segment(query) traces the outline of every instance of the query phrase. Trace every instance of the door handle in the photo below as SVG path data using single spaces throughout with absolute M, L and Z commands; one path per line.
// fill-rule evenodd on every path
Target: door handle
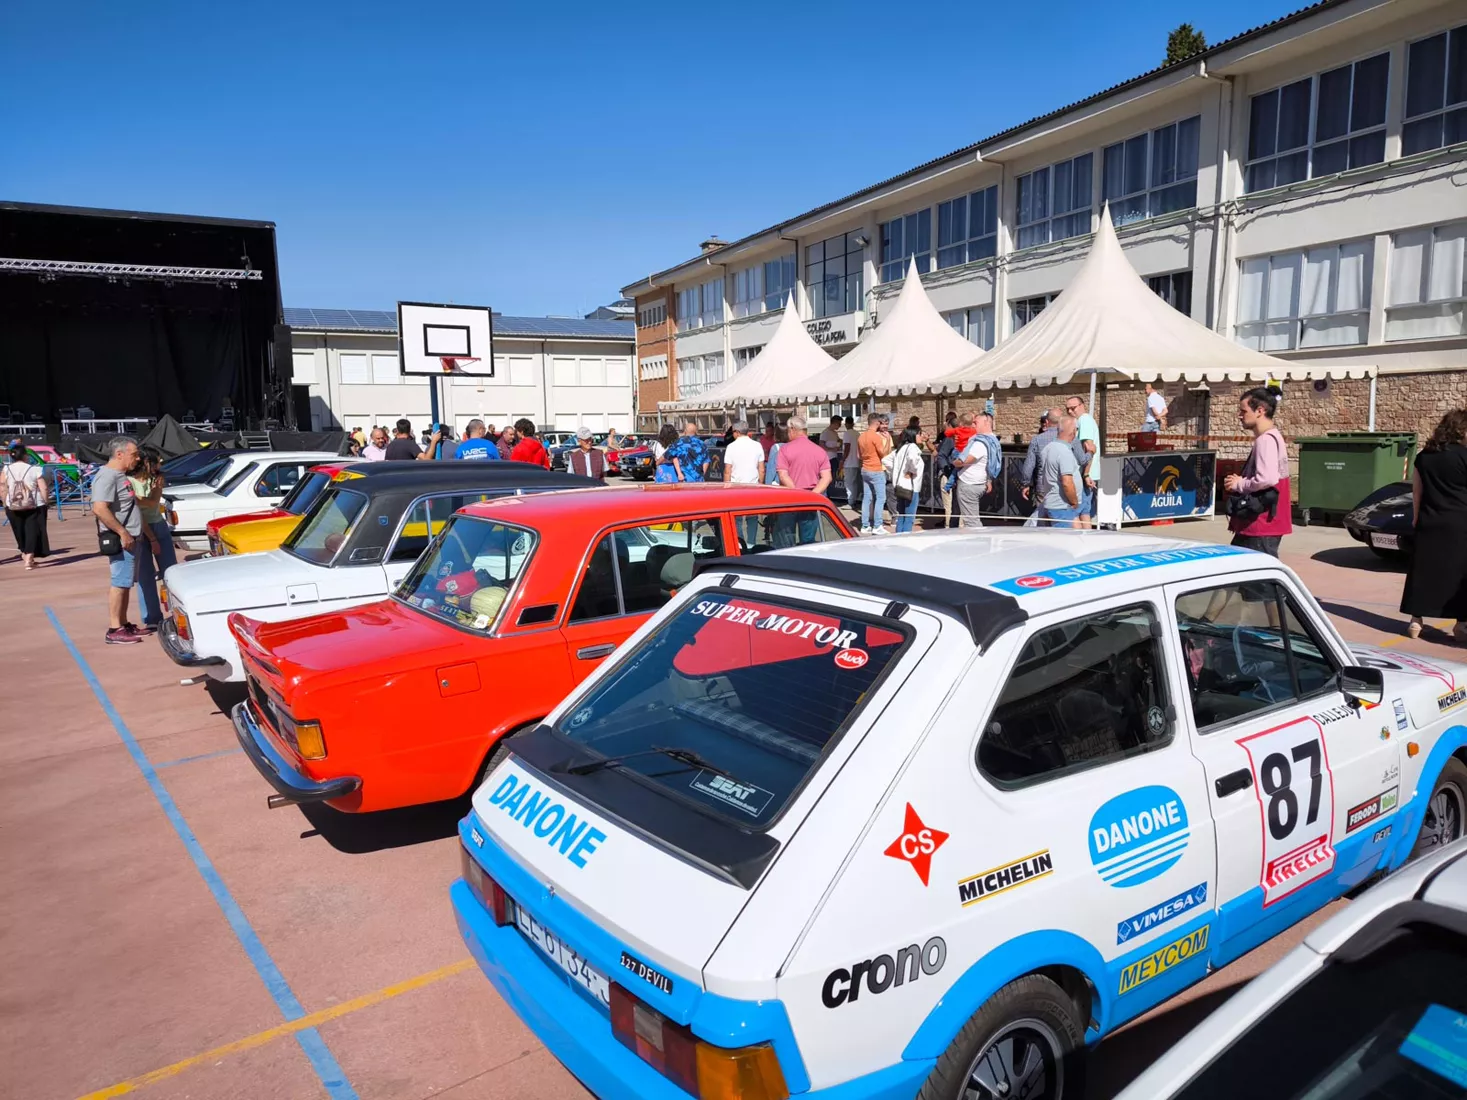
M 1252 786 L 1253 778 L 1250 769 L 1241 769 L 1215 779 L 1215 789 L 1218 797 L 1225 797 L 1231 794 L 1247 789 Z
M 576 658 L 583 660 L 592 660 L 604 657 L 613 652 L 616 647 L 614 643 L 605 643 L 579 648 L 576 652 Z

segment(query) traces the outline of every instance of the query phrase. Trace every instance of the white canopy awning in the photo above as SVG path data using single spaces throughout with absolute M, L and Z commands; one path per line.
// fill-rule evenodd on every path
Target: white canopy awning
M 851 399 L 867 394 L 882 396 L 927 392 L 933 380 L 941 378 L 982 355 L 982 351 L 956 332 L 932 306 L 912 261 L 896 300 L 876 327 L 868 332 L 850 353 L 791 392 L 788 388 L 782 393 L 789 401 L 804 402 Z
M 982 358 L 976 358 L 934 386 L 952 391 L 1028 385 L 1065 384 L 1076 374 L 1109 373 L 1144 381 L 1249 381 L 1317 377 L 1367 377 L 1375 373 L 1375 366 L 1332 365 L 1280 359 L 1245 348 L 1191 319 L 1162 300 L 1131 267 L 1117 239 L 1107 208 L 1103 208 L 1099 228 L 1083 266 L 1063 292 L 1035 319 Z
M 658 403 L 661 410 L 724 409 L 772 404 L 771 395 L 781 393 L 828 368 L 836 361 L 812 339 L 800 318 L 790 294 L 776 329 L 766 345 L 744 369 L 700 394 L 680 401 Z

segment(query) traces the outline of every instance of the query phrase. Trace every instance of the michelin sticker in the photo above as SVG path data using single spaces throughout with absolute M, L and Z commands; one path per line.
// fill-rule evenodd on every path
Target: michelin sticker
M 1187 814 L 1181 796 L 1169 787 L 1155 785 L 1129 791 L 1104 803 L 1091 818 L 1088 838 L 1090 858 L 1097 872 L 1105 882 L 1114 887 L 1132 887 L 1148 881 L 1164 873 L 1180 860 L 1186 849 L 1190 833 Z
M 1438 697 L 1437 702 L 1439 713 L 1445 713 L 1457 708 L 1467 701 L 1467 686 L 1462 686 Z
M 1034 591 L 1097 578 L 1183 562 L 1252 552 L 1245 549 L 1228 545 L 1208 545 L 1122 556 L 1082 563 L 996 582 L 989 586 L 1014 595 L 1023 595 Z
M 1203 882 L 1138 914 L 1121 921 L 1117 927 L 1117 944 L 1124 944 L 1134 937 L 1138 937 L 1207 902 L 1207 883 Z

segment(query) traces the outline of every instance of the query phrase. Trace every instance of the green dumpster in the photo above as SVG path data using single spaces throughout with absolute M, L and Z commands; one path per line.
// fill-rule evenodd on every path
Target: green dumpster
M 1416 451 L 1416 433 L 1355 431 L 1328 433 L 1324 436 L 1297 439 L 1299 454 L 1299 481 L 1297 496 L 1302 522 L 1337 520 L 1372 492 L 1386 485 L 1411 479 Z

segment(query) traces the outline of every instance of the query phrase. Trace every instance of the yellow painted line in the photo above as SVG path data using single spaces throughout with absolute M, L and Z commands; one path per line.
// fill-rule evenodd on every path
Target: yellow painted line
M 294 1034 L 435 983 L 471 968 L 474 960 L 466 958 L 450 965 L 428 972 L 283 1024 L 267 1029 L 83 1096 L 79 1100 L 108 1100 L 175 1076 L 191 1068 L 265 1045 L 279 1038 Z

